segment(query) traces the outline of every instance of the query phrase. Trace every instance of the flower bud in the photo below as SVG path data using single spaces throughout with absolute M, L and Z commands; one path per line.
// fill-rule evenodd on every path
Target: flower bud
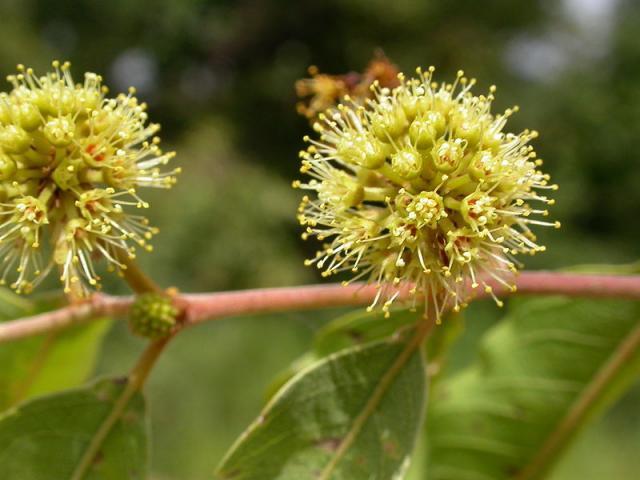
M 372 124 L 372 130 L 378 139 L 384 142 L 388 142 L 402 135 L 408 126 L 408 121 L 404 111 L 400 106 L 386 106 L 379 109 L 379 111 L 373 114 L 375 120 Z
M 347 138 L 338 146 L 340 156 L 357 165 L 371 169 L 379 168 L 385 162 L 386 154 L 385 149 L 379 141 L 374 138 L 369 136 L 356 134 L 353 137 Z
M 489 151 L 481 150 L 474 154 L 468 167 L 470 176 L 477 181 L 486 178 L 495 168 L 496 159 Z
M 4 181 L 12 179 L 16 171 L 17 167 L 15 162 L 9 155 L 5 154 L 0 154 L 0 181 Z
M 422 157 L 418 152 L 410 148 L 405 148 L 407 149 L 400 150 L 391 156 L 391 165 L 394 172 L 403 178 L 409 180 L 417 177 L 421 171 L 423 162 Z
M 131 331 L 137 335 L 147 338 L 154 339 L 158 339 L 170 335 L 177 325 L 177 320 L 178 310 L 173 304 L 172 299 L 164 295 L 153 293 L 148 293 L 137 296 L 129 314 L 129 324 Z
M 454 141 L 448 140 L 441 140 L 433 147 L 430 158 L 432 167 L 441 172 L 449 173 L 455 170 L 459 165 L 464 155 L 464 151 L 466 144 L 462 139 L 455 139 Z
M 43 132 L 47 140 L 55 147 L 66 147 L 72 142 L 75 126 L 69 118 L 63 117 L 59 117 L 48 121 L 44 127 Z
M 30 138 L 26 131 L 20 127 L 13 125 L 9 125 L 0 129 L 0 146 L 4 152 L 12 154 L 18 154 L 22 153 L 28 149 L 30 144 Z
M 40 113 L 38 108 L 34 105 L 30 103 L 23 103 L 17 107 L 17 115 L 19 119 L 19 123 L 22 128 L 27 131 L 32 131 L 39 127 L 42 121 L 42 117 Z
M 333 182 L 321 183 L 318 193 L 319 197 L 323 202 L 337 206 L 341 206 L 346 209 L 360 204 L 364 197 L 364 188 L 353 178 L 344 172 L 338 172 L 338 178 Z

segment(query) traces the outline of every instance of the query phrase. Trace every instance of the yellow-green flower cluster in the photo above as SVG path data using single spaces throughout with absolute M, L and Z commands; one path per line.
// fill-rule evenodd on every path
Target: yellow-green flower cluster
M 526 130 L 519 134 L 504 132 L 505 123 L 516 107 L 494 116 L 491 110 L 495 87 L 486 95 L 473 95 L 471 89 L 475 82 L 460 71 L 452 84 L 434 82 L 432 66 L 427 72 L 417 69 L 417 78 L 407 79 L 400 74 L 401 85 L 393 89 L 372 85 L 375 96 L 363 105 L 347 97 L 337 108 L 325 112 L 313 126 L 318 136 L 304 139 L 311 145 L 301 153 L 302 171 L 311 178 L 306 181 L 296 181 L 293 186 L 314 192 L 304 197 L 299 209 L 299 220 L 306 228 L 303 238 L 314 236 L 326 244 L 308 264 L 315 264 L 326 276 L 345 271 L 356 273 L 351 280 L 367 279 L 379 286 L 372 308 L 381 303 L 385 313 L 401 291 L 401 284 L 409 284 L 415 303 L 420 299 L 435 303 L 438 319 L 448 304 L 456 311 L 466 304 L 470 289 L 483 288 L 495 298 L 489 279 L 513 289 L 513 274 L 518 270 L 514 254 L 543 251 L 530 227 L 534 225 L 556 226 L 560 224 L 534 219 L 549 214 L 544 207 L 554 202 L 541 192 L 558 188 L 548 183 L 550 177 L 537 169 L 542 163 L 529 143 L 538 132 Z
M 131 307 L 129 314 L 129 325 L 133 333 L 143 337 L 154 339 L 162 338 L 167 336 L 175 329 L 177 322 L 178 309 L 174 306 L 171 298 L 165 295 L 156 293 L 146 293 L 137 296 L 134 303 Z
M 148 241 L 156 231 L 143 216 L 127 213 L 128 208 L 144 209 L 149 206 L 137 194 L 137 187 L 171 187 L 178 169 L 162 173 L 159 167 L 166 164 L 175 154 L 161 151 L 156 135 L 160 125 L 147 123 L 146 105 L 136 100 L 134 89 L 110 99 L 99 75 L 86 72 L 83 83 L 75 83 L 69 71 L 70 63 L 53 62 L 54 71 L 43 76 L 36 76 L 32 70 L 19 65 L 18 74 L 7 77 L 14 89 L 0 95 L 0 256 L 3 263 L 1 279 L 20 292 L 30 292 L 52 268 L 57 268 L 66 291 L 85 293 L 91 287 L 98 287 L 100 278 L 93 268 L 93 259 L 105 258 L 111 269 L 124 270 L 123 258 L 133 258 L 136 245 L 149 249 Z

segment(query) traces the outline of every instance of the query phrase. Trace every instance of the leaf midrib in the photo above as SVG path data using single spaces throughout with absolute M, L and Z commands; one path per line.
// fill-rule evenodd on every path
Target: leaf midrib
M 419 325 L 414 335 L 403 349 L 389 368 L 381 378 L 372 393 L 370 397 L 359 414 L 355 419 L 328 463 L 317 478 L 317 480 L 329 480 L 332 474 L 341 460 L 355 441 L 369 418 L 374 413 L 390 387 L 394 380 L 407 362 L 419 347 L 431 328 L 431 323 L 427 321 L 423 320 Z
M 555 429 L 551 432 L 538 451 L 531 460 L 519 473 L 514 476 L 514 480 L 531 480 L 537 478 L 549 468 L 553 461 L 557 458 L 568 441 L 584 423 L 593 409 L 607 392 L 607 389 L 614 380 L 619 372 L 625 365 L 640 349 L 640 322 L 619 345 L 607 361 L 595 374 L 579 396 L 573 403 Z

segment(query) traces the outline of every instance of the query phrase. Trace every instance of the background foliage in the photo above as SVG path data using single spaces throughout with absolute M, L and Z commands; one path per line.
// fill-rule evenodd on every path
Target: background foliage
M 407 72 L 419 65 L 435 64 L 443 77 L 463 68 L 478 79 L 481 89 L 498 84 L 498 109 L 518 103 L 522 111 L 509 122 L 514 130 L 530 127 L 542 131 L 537 147 L 555 181 L 561 185 L 554 214 L 563 224 L 563 231 L 546 234 L 547 254 L 527 260 L 528 268 L 559 267 L 580 263 L 627 262 L 639 257 L 640 165 L 635 148 L 640 137 L 640 4 L 631 0 L 579 0 L 515 2 L 507 0 L 447 2 L 443 0 L 333 0 L 322 2 L 271 0 L 112 0 L 0 0 L 0 71 L 10 73 L 19 61 L 44 70 L 52 58 L 71 59 L 77 76 L 86 69 L 102 73 L 115 92 L 133 84 L 150 104 L 150 116 L 163 124 L 165 141 L 176 149 L 185 172 L 172 194 L 148 194 L 155 207 L 149 212 L 161 230 L 154 255 L 141 257 L 152 277 L 187 291 L 286 285 L 320 280 L 302 266 L 302 259 L 313 247 L 299 241 L 294 216 L 298 196 L 288 186 L 297 173 L 297 154 L 307 123 L 295 115 L 293 84 L 310 63 L 335 73 L 362 68 L 378 46 Z M 197 480 L 209 477 L 225 450 L 258 412 L 272 378 L 310 345 L 314 331 L 336 312 L 253 318 L 204 325 L 181 334 L 161 361 L 152 378 L 149 391 L 154 438 L 153 475 L 157 480 Z M 640 389 L 636 387 L 602 420 L 589 428 L 555 472 L 554 480 L 630 478 L 640 467 L 636 453 L 640 447 Z M 120 374 L 127 370 L 141 346 L 121 325 L 110 331 L 98 360 L 97 373 Z M 481 303 L 466 313 L 467 327 L 449 363 L 452 373 L 463 368 L 476 353 L 475 339 L 499 317 L 493 306 Z M 106 287 L 111 291 L 123 290 L 115 282 Z

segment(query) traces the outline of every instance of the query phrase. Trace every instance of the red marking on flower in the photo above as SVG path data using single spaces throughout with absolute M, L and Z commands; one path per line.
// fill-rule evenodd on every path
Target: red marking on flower
M 96 155 L 94 155 L 94 151 L 95 151 L 97 146 L 94 144 L 89 144 L 85 149 L 88 154 L 92 156 L 95 160 L 99 162 L 104 161 L 105 157 L 104 153 L 100 153 Z
M 478 217 L 478 213 L 472 208 L 470 208 L 468 212 L 468 216 L 473 219 L 477 219 Z M 467 202 L 470 207 L 471 207 L 475 206 L 477 203 L 477 199 L 471 199 Z
M 469 246 L 469 238 L 465 236 L 461 236 L 463 237 L 457 237 L 454 242 L 457 247 Z
M 449 263 L 449 257 L 446 252 L 445 250 L 446 246 L 446 240 L 442 235 L 438 235 L 437 238 L 437 250 L 440 261 L 442 265 L 448 265 Z

